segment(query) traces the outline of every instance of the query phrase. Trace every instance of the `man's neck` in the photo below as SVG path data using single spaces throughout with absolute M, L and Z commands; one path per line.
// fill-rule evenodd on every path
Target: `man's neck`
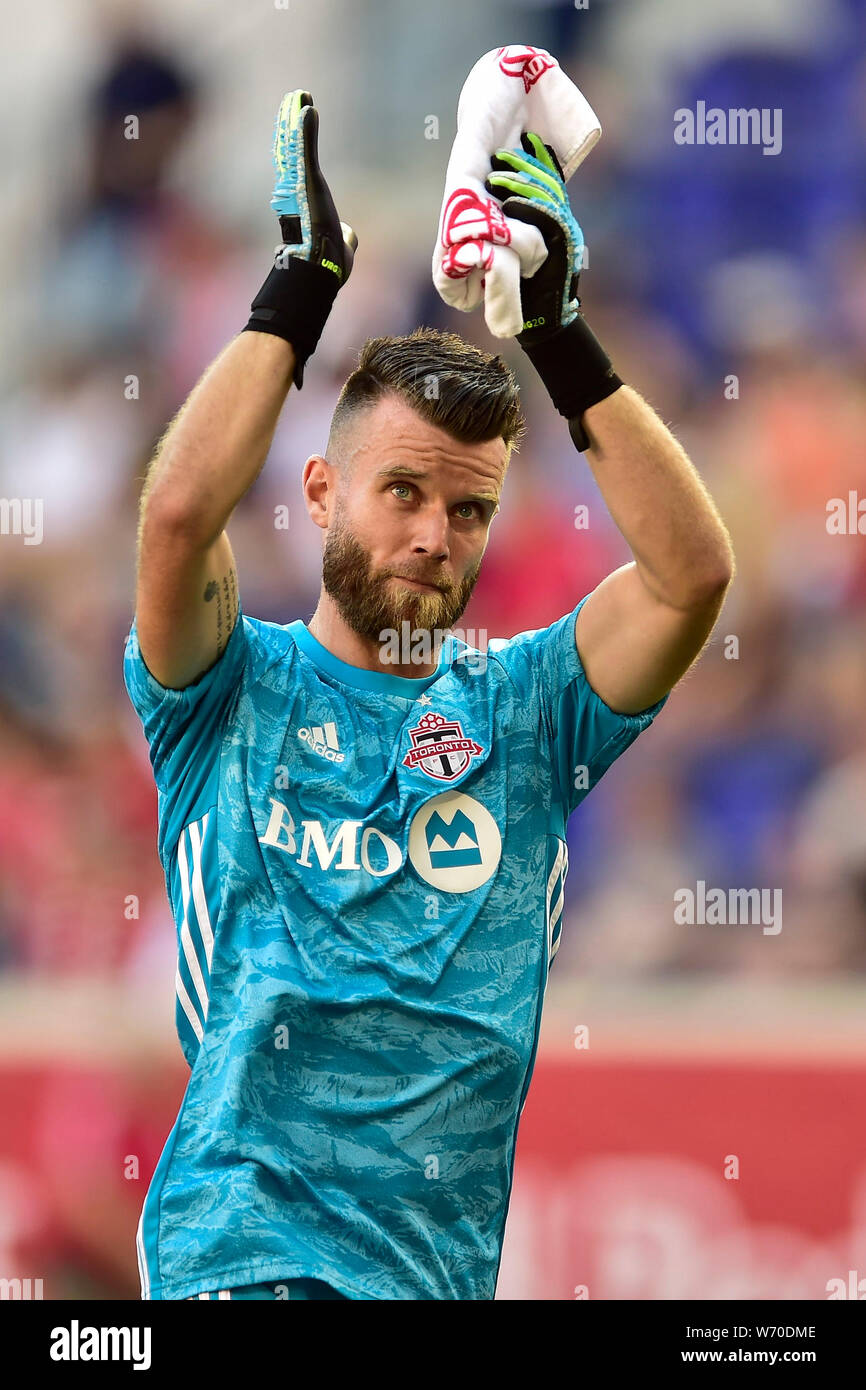
M 432 653 L 435 659 L 429 662 L 414 660 L 396 663 L 393 659 L 395 644 L 401 657 L 410 655 L 404 649 L 407 644 L 400 640 L 403 634 L 398 631 L 396 644 L 363 637 L 346 623 L 330 596 L 323 591 L 312 618 L 307 624 L 308 631 L 331 654 L 347 664 L 366 670 L 381 672 L 410 679 L 422 679 L 433 675 L 438 667 L 439 650 Z

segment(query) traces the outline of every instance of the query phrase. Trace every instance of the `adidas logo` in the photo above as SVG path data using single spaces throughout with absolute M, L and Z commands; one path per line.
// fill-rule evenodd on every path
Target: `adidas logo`
M 345 754 L 339 750 L 339 745 L 336 726 L 335 722 L 327 722 L 320 726 L 305 727 L 298 730 L 298 737 L 309 745 L 310 749 L 330 762 L 339 763 L 344 762 Z

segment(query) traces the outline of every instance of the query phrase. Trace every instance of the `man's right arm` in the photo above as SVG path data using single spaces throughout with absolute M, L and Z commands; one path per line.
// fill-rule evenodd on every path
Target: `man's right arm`
M 264 332 L 246 331 L 236 337 L 204 374 L 164 436 L 148 474 L 142 496 L 139 522 L 136 598 L 136 625 L 141 657 L 161 685 L 181 689 L 195 681 L 223 654 L 238 614 L 238 591 L 234 558 L 225 528 L 235 507 L 260 473 L 271 445 L 277 422 L 293 378 L 295 359 L 291 345 L 283 338 Z
M 306 362 L 315 349 L 338 291 L 350 275 L 358 239 L 350 225 L 341 221 L 318 161 L 318 113 L 308 92 L 297 89 L 284 95 L 277 115 L 273 153 L 277 181 L 270 205 L 279 218 L 282 242 L 269 275 L 253 301 L 248 324 L 206 371 L 161 441 L 143 489 L 138 534 L 136 622 L 140 656 L 159 684 L 180 690 L 193 683 L 220 658 L 230 638 L 238 613 L 237 582 L 233 555 L 225 529 L 234 509 L 263 468 L 290 385 L 302 386 Z

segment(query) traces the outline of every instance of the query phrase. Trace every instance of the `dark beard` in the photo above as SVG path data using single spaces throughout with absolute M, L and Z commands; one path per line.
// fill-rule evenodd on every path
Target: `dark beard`
M 361 636 L 378 643 L 387 639 L 381 635 L 388 631 L 402 632 L 401 623 L 408 621 L 412 632 L 438 632 L 444 635 L 464 612 L 478 577 L 481 561 L 466 575 L 461 584 L 452 586 L 440 576 L 417 565 L 406 564 L 399 571 L 389 568 L 375 570 L 367 551 L 343 524 L 336 520 L 326 534 L 322 575 L 324 588 L 337 606 L 344 621 Z M 420 582 L 442 585 L 442 591 L 437 594 L 398 589 L 387 581 L 397 573 Z

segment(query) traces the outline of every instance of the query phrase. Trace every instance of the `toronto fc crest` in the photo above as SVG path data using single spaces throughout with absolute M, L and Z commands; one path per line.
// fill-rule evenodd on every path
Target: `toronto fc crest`
M 413 746 L 402 760 L 403 765 L 412 768 L 418 767 L 429 776 L 437 780 L 451 781 L 461 775 L 469 766 L 472 758 L 484 752 L 482 746 L 473 740 L 465 737 L 460 722 L 456 720 L 448 720 L 439 714 L 431 711 L 422 717 L 417 726 L 409 730 Z

